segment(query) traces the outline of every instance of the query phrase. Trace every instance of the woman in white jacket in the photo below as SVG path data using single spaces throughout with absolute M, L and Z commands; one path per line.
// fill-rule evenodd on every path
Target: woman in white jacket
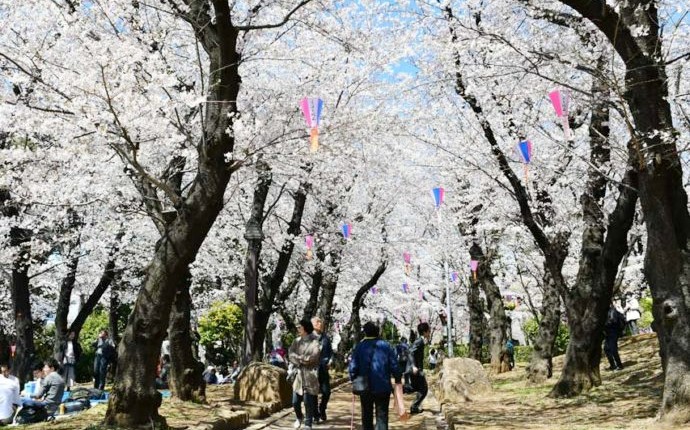
M 637 320 L 640 319 L 641 315 L 639 302 L 632 292 L 628 292 L 626 295 L 626 305 L 624 311 L 628 327 L 632 335 L 636 335 L 639 334 L 639 330 L 637 326 Z

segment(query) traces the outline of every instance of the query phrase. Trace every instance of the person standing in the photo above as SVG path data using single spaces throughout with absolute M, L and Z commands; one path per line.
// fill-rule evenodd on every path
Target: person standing
M 314 332 L 320 347 L 320 360 L 318 370 L 319 391 L 321 396 L 321 400 L 316 412 L 315 421 L 320 421 L 324 422 L 328 419 L 326 412 L 331 393 L 329 368 L 333 355 L 331 340 L 324 331 L 323 320 L 319 317 L 313 317 L 311 321 L 314 327 Z
M 438 360 L 437 351 L 433 348 L 431 348 L 429 354 L 429 361 L 428 359 L 429 366 L 429 370 L 433 370 L 436 368 L 437 364 L 437 358 Z
M 419 336 L 414 342 L 409 350 L 408 361 L 408 368 L 411 374 L 411 383 L 413 392 L 416 392 L 416 397 L 411 406 L 410 414 L 417 414 L 422 412 L 421 405 L 428 392 L 428 385 L 423 371 L 424 361 L 424 357 L 425 341 L 428 342 L 431 335 L 429 323 L 423 322 L 418 325 L 417 329 Z
M 302 319 L 297 326 L 297 332 L 298 336 L 289 348 L 288 359 L 297 371 L 293 383 L 293 405 L 296 417 L 294 428 L 298 429 L 304 424 L 303 430 L 311 430 L 317 407 L 317 396 L 319 391 L 318 370 L 320 359 L 320 352 L 318 340 L 313 333 L 314 329 L 310 320 Z M 303 415 L 301 405 L 303 401 L 305 405 L 305 413 Z
M 624 309 L 627 325 L 630 331 L 631 335 L 635 335 L 639 334 L 639 330 L 636 322 L 640 319 L 641 315 L 639 302 L 635 296 L 632 292 L 626 292 L 626 305 Z
M 610 364 L 609 370 L 616 371 L 624 369 L 619 355 L 617 342 L 625 326 L 625 318 L 621 312 L 616 307 L 614 303 L 611 303 L 607 316 L 604 328 L 605 339 L 604 344 L 604 352 Z
M 59 349 L 59 353 L 57 358 L 59 363 L 62 363 L 63 367 L 63 373 L 62 375 L 66 385 L 66 390 L 69 391 L 76 381 L 76 374 L 75 369 L 82 353 L 82 347 L 76 339 L 76 335 L 74 331 L 70 331 L 67 336 L 66 340 L 62 342 Z
M 98 339 L 91 344 L 95 348 L 94 369 L 94 387 L 100 390 L 104 390 L 107 376 L 108 366 L 115 358 L 116 353 L 114 344 L 110 339 L 107 330 L 101 330 Z
M 402 378 L 402 373 L 398 366 L 398 362 L 395 351 L 386 341 L 379 339 L 379 327 L 369 320 L 363 327 L 365 338 L 355 347 L 349 367 L 350 380 L 354 380 L 358 376 L 367 376 L 369 383 L 369 391 L 360 394 L 362 425 L 362 430 L 374 430 L 374 407 L 376 412 L 376 430 L 388 430 L 388 415 L 390 399 L 392 391 L 391 378 L 395 379 L 395 384 L 401 384 Z
M 398 367 L 403 374 L 404 380 L 404 386 L 406 392 L 409 387 L 411 387 L 410 377 L 408 372 L 406 371 L 409 352 L 409 346 L 405 337 L 401 337 L 399 342 L 395 347 L 397 358 L 398 363 Z
M 12 379 L 12 375 L 10 373 L 10 366 L 6 363 L 2 363 L 0 366 L 0 426 L 11 424 L 17 407 L 21 406 L 20 390 L 19 383 L 16 378 Z

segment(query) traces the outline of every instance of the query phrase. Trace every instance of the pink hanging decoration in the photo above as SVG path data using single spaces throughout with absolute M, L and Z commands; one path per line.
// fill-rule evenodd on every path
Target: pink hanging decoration
M 313 252 L 312 250 L 314 242 L 314 239 L 312 235 L 307 235 L 305 238 L 305 243 L 307 250 L 306 255 L 306 259 L 310 261 L 313 257 Z
M 475 281 L 477 280 L 477 273 L 479 261 L 475 260 L 471 260 L 470 263 L 471 270 Z
M 404 261 L 406 264 L 410 264 L 411 262 L 411 255 L 409 252 L 405 251 L 404 253 L 403 251 L 403 257 Z
M 312 153 L 317 151 L 319 146 L 319 140 L 318 142 L 319 133 L 318 129 L 323 108 L 323 100 L 319 98 L 305 98 L 300 101 L 300 105 L 308 127 L 310 128 L 310 149 Z
M 556 113 L 557 117 L 561 119 L 564 132 L 566 140 L 570 140 L 570 134 L 568 118 L 569 100 L 569 93 L 565 90 L 554 90 L 549 93 L 549 97 Z

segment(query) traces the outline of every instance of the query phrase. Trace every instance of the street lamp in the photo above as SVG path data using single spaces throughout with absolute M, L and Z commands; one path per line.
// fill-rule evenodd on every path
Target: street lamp
M 446 295 L 447 335 L 447 351 L 448 357 L 453 357 L 452 336 L 452 315 L 451 304 L 450 281 L 450 274 L 447 259 L 443 257 L 444 273 L 444 277 L 446 284 Z M 445 191 L 441 186 L 433 189 L 435 205 L 437 212 L 438 228 L 439 240 L 441 237 L 441 206 L 444 200 Z

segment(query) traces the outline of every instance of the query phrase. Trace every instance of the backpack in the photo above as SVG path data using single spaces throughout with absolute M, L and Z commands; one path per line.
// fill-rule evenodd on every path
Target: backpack
M 14 420 L 18 424 L 25 424 L 38 423 L 43 422 L 47 420 L 49 416 L 47 411 L 44 406 L 25 406 L 20 409 L 17 413 Z
M 627 323 L 625 316 L 621 312 L 614 308 L 609 309 L 607 317 L 606 326 L 615 329 L 619 334 L 623 332 Z
M 396 357 L 398 362 L 406 362 L 408 358 L 408 353 L 409 349 L 407 345 L 402 344 L 398 344 L 396 347 Z

